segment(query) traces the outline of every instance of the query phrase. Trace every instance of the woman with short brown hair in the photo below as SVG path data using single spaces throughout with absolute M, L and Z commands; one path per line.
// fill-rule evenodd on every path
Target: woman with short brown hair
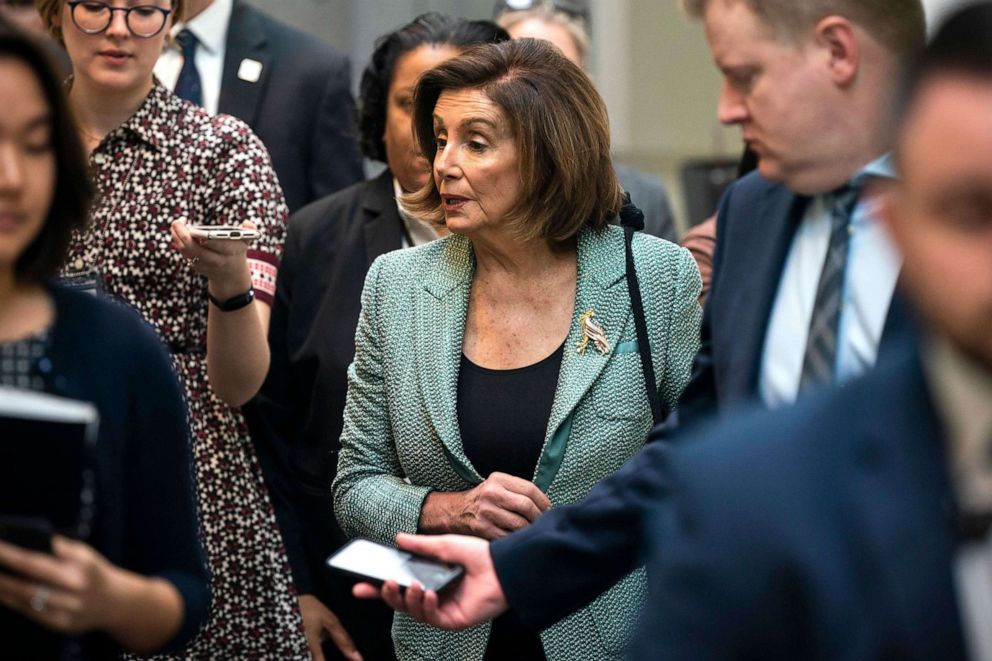
M 688 252 L 644 234 L 633 236 L 632 251 L 640 287 L 650 363 L 658 376 L 656 398 L 648 396 L 625 274 L 625 234 L 610 223 L 621 209 L 622 194 L 611 165 L 607 110 L 586 75 L 548 43 L 523 40 L 475 47 L 423 74 L 415 95 L 414 125 L 420 149 L 433 164 L 433 176 L 421 191 L 402 200 L 412 212 L 444 224 L 452 234 L 427 245 L 382 256 L 373 263 L 366 281 L 349 384 L 334 501 L 339 521 L 347 535 L 392 543 L 397 532 L 466 533 L 492 540 L 528 525 L 550 507 L 578 500 L 642 446 L 652 423 L 652 398 L 671 410 L 687 380 L 699 339 L 698 273 Z M 580 612 L 536 636 L 508 615 L 465 632 L 442 632 L 398 614 L 392 628 L 399 659 L 529 659 L 620 658 L 644 591 L 643 571 L 637 570 Z

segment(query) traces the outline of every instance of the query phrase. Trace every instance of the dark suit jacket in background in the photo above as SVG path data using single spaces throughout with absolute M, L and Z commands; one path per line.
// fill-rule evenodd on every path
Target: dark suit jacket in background
M 719 213 L 712 286 L 703 317 L 700 352 L 696 355 L 693 377 L 682 396 L 677 411 L 654 432 L 656 439 L 665 438 L 728 410 L 758 402 L 758 380 L 766 330 L 790 244 L 809 200 L 794 194 L 782 185 L 771 183 L 754 173 L 734 184 L 725 196 Z M 577 506 L 552 510 L 528 527 L 491 545 L 494 562 L 509 603 L 531 627 L 541 629 L 581 607 L 638 564 L 645 537 L 642 520 L 654 501 L 654 490 L 663 480 L 659 450 L 654 443 L 627 462 L 622 469 Z M 891 304 L 879 356 L 882 362 L 912 325 L 909 310 L 897 295 Z
M 386 170 L 377 178 L 360 183 L 311 204 L 291 216 L 269 331 L 271 368 L 259 395 L 246 408 L 246 415 L 269 488 L 298 591 L 316 595 L 337 614 L 367 659 L 392 658 L 390 631 L 393 614 L 380 603 L 354 600 L 350 595 L 351 581 L 328 571 L 323 561 L 347 540 L 334 517 L 330 487 L 335 476 L 347 384 L 346 372 L 355 354 L 355 337 L 365 276 L 374 258 L 401 247 L 403 229 L 394 198 L 392 173 Z
M 667 193 L 661 181 L 647 173 L 619 163 L 614 163 L 614 167 L 621 185 L 631 196 L 631 200 L 644 214 L 645 232 L 672 242 L 677 242 L 678 235 Z
M 953 498 L 945 468 L 939 426 L 918 358 L 910 355 L 846 386 L 773 413 L 765 412 L 700 435 L 697 441 L 667 447 L 662 458 L 666 497 L 646 528 L 650 533 L 649 573 L 653 590 L 642 621 L 642 634 L 632 659 L 830 659 L 845 660 L 965 658 L 952 572 L 955 543 L 947 506 Z
M 357 144 L 357 130 L 354 124 L 354 104 L 350 88 L 350 65 L 346 57 L 315 37 L 280 22 L 241 0 L 234 0 L 228 31 L 219 106 L 219 111 L 245 120 L 268 148 L 291 213 L 309 203 L 363 179 L 362 161 Z M 258 82 L 243 81 L 237 76 L 241 64 L 246 57 L 263 64 Z

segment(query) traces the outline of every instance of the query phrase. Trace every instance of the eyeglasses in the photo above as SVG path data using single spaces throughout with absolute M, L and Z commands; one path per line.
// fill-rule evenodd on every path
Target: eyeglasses
M 582 20 L 588 23 L 590 19 L 590 12 L 587 0 L 498 0 L 492 13 L 495 21 L 505 14 L 517 11 L 530 10 L 545 5 L 551 6 L 554 10 Z
M 124 12 L 127 28 L 135 37 L 150 38 L 161 32 L 172 10 L 150 5 L 127 7 L 111 7 L 108 3 L 89 0 L 73 0 L 67 3 L 71 9 L 71 15 L 73 22 L 78 29 L 87 34 L 99 34 L 108 29 L 112 22 L 114 12 Z

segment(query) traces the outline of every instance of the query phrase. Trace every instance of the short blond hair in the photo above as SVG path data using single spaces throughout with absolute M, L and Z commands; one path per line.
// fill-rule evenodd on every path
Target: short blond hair
M 776 33 L 792 40 L 799 40 L 824 17 L 835 15 L 842 16 L 864 29 L 887 48 L 893 55 L 900 56 L 916 52 L 926 41 L 926 23 L 924 9 L 920 0 L 682 0 L 683 9 L 693 18 L 703 18 L 707 9 L 714 1 L 726 3 L 743 2 L 762 22 Z
M 34 0 L 34 4 L 46 27 L 50 33 L 59 43 L 64 45 L 64 41 L 60 24 L 60 15 L 63 8 L 66 4 L 65 0 Z M 173 23 L 180 21 L 184 18 L 186 6 L 186 0 L 171 0 L 172 12 L 171 16 Z
M 513 26 L 530 19 L 537 19 L 545 23 L 562 27 L 572 39 L 581 62 L 585 62 L 590 43 L 589 32 L 585 21 L 580 18 L 555 9 L 549 4 L 540 4 L 529 9 L 508 11 L 500 16 L 497 21 L 498 25 L 509 32 Z

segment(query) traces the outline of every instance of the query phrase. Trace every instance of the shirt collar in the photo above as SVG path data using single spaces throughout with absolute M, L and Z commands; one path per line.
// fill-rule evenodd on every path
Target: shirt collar
M 852 183 L 857 184 L 868 178 L 881 178 L 894 179 L 898 177 L 894 164 L 891 152 L 881 156 L 868 164 L 856 173 L 852 179 Z
M 992 374 L 961 353 L 945 337 L 933 336 L 924 347 L 923 356 L 935 402 L 945 427 L 954 482 L 964 507 L 988 510 L 992 505 L 992 405 Z
M 174 37 L 184 28 L 189 30 L 197 39 L 200 45 L 213 54 L 220 52 L 223 48 L 226 42 L 230 18 L 233 10 L 233 0 L 214 0 L 204 11 L 189 21 L 178 23 L 174 26 L 171 32 Z
M 404 207 L 401 202 L 403 191 L 398 181 L 394 175 L 393 184 L 395 199 L 399 215 L 407 231 L 408 237 L 413 240 L 414 245 L 419 245 L 432 241 L 440 236 L 436 228 L 412 216 Z
M 173 132 L 176 119 L 179 115 L 179 107 L 183 102 L 176 97 L 170 92 L 155 78 L 152 90 L 137 111 L 115 131 L 130 133 L 147 143 L 158 149 L 168 142 L 168 138 Z

